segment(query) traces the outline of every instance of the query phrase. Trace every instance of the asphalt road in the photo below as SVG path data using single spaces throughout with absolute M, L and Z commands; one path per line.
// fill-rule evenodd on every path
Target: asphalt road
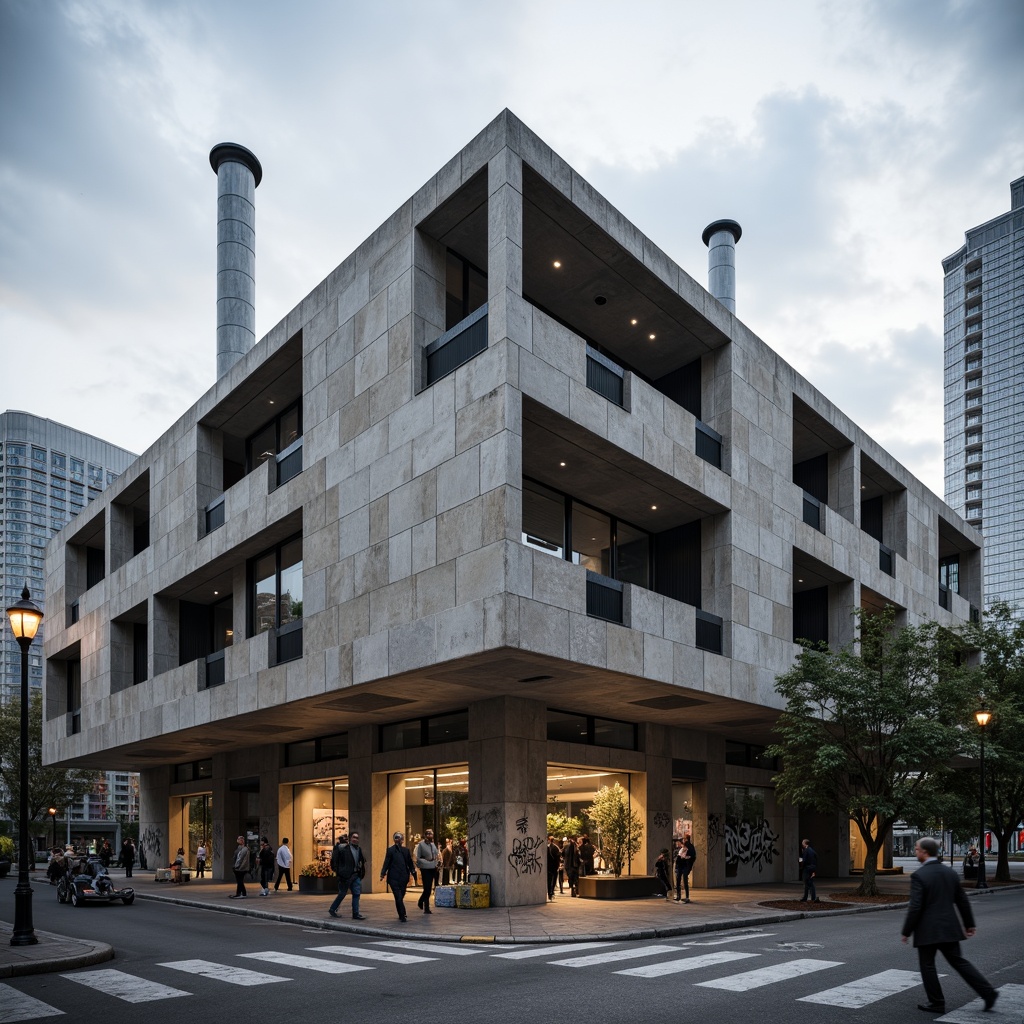
M 75 1024 L 252 1019 L 273 1024 L 304 1019 L 362 1021 L 456 1018 L 469 1024 L 566 1018 L 613 1024 L 656 1019 L 739 1022 L 755 1014 L 773 1024 L 929 1019 L 915 1009 L 923 997 L 914 950 L 899 941 L 902 911 L 792 921 L 776 926 L 675 939 L 564 946 L 476 946 L 377 940 L 151 902 L 80 908 L 58 906 L 42 886 L 36 888 L 35 923 L 38 928 L 107 941 L 117 949 L 116 959 L 102 966 L 58 974 L 12 979 L 0 986 L 0 1022 L 43 1019 L 61 1011 Z M 1019 928 L 1024 916 L 1024 891 L 974 899 L 980 933 L 963 950 L 1003 993 L 994 1013 L 980 1014 L 980 1002 L 954 973 L 943 979 L 949 1013 L 941 1020 L 954 1023 L 1024 1021 L 1024 949 Z

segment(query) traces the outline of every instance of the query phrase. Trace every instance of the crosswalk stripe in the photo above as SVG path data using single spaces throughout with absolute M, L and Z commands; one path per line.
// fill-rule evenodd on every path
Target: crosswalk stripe
M 459 956 L 477 954 L 486 952 L 488 948 L 472 947 L 455 943 L 440 943 L 420 942 L 412 940 L 391 940 L 372 943 L 375 945 L 418 950 L 443 954 Z
M 810 959 L 798 959 L 726 977 L 697 983 L 698 986 L 741 992 L 772 984 L 833 967 L 842 966 L 842 962 Z
M 306 947 L 312 952 L 319 952 L 368 959 L 388 963 L 407 964 L 432 962 L 437 958 L 408 954 L 397 953 L 384 950 L 368 949 L 338 945 L 327 945 L 315 947 Z
M 564 959 L 549 961 L 554 965 L 574 967 L 587 967 L 607 963 L 656 955 L 663 953 L 672 953 L 679 952 L 679 946 L 653 945 L 627 949 L 623 949 Z
M 694 946 L 730 945 L 738 942 L 756 939 L 763 939 L 775 935 L 775 933 L 753 933 L 749 934 L 739 934 L 723 936 L 717 938 L 704 940 L 694 940 L 683 943 L 682 945 L 687 947 Z
M 615 972 L 616 974 L 636 977 L 653 978 L 693 970 L 715 965 L 759 956 L 760 954 L 743 952 L 721 951 L 686 958 L 671 960 Z
M 211 979 L 241 986 L 252 986 L 289 981 L 289 978 L 257 972 L 244 968 L 198 959 L 161 963 L 160 966 Z
M 236 954 L 242 957 L 255 959 L 281 966 L 289 966 L 331 974 L 339 974 L 365 970 L 374 970 L 370 966 L 349 964 L 332 960 L 274 951 L 266 951 L 259 953 L 250 953 Z
M 998 1019 L 1002 1015 L 1007 1015 L 1014 1020 L 1024 1020 L 1024 985 L 1014 984 L 1006 984 L 999 988 L 999 998 L 994 1007 L 994 1012 L 984 1012 L 982 999 L 976 999 L 957 1010 L 936 1019 L 944 1024 L 990 1024 L 993 1018 Z
M 130 1003 L 141 1003 L 191 995 L 191 993 L 133 976 L 115 969 L 101 969 L 101 970 L 61 974 L 66 979 L 81 984 Z
M 887 997 L 921 985 L 920 975 L 916 972 L 892 969 L 800 998 L 798 1001 L 855 1009 L 860 1008 Z
M 493 954 L 496 958 L 521 959 L 551 955 L 567 952 L 589 950 L 614 944 L 610 942 L 585 942 L 579 943 L 554 944 L 517 950 L 512 952 Z
M 19 991 L 6 984 L 0 983 L 0 1024 L 13 1024 L 17 1022 L 37 1019 L 59 1015 L 63 1015 L 63 1011 Z

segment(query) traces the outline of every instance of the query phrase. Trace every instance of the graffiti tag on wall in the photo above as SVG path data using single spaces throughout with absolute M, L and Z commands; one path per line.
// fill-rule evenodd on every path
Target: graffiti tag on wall
M 755 824 L 746 821 L 735 824 L 725 823 L 726 876 L 735 876 L 739 864 L 749 864 L 757 867 L 759 873 L 763 871 L 764 867 L 773 863 L 773 858 L 779 856 L 779 851 L 775 845 L 780 836 L 773 832 L 767 821 L 763 819 Z
M 521 838 L 517 836 L 513 839 L 512 850 L 507 859 L 517 876 L 538 874 L 542 871 L 541 847 L 547 845 L 540 837 L 529 837 Z

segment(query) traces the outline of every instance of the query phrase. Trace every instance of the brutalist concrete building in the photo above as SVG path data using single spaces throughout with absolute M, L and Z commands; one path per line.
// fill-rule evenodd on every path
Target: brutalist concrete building
M 252 344 L 253 193 L 263 171 L 247 149 L 223 144 L 210 155 L 219 179 L 219 380 L 146 454 L 50 544 L 47 566 L 46 755 L 50 761 L 141 770 L 141 832 L 151 864 L 206 840 L 217 876 L 228 877 L 236 834 L 290 837 L 298 868 L 326 855 L 336 834 L 357 828 L 375 866 L 395 830 L 467 839 L 470 871 L 490 874 L 495 904 L 544 903 L 547 814 L 571 828 L 602 786 L 618 783 L 646 828 L 628 870 L 644 874 L 673 835 L 693 829 L 700 886 L 795 878 L 799 832 L 815 835 L 824 873 L 846 871 L 853 855 L 845 822 L 802 816 L 776 799 L 765 748 L 780 705 L 773 680 L 793 663 L 799 638 L 841 644 L 853 635 L 852 610 L 895 605 L 904 621 L 963 622 L 981 599 L 980 536 L 772 351 L 732 313 L 736 223 L 722 220 L 706 230 L 716 298 L 674 263 L 510 112 L 502 112 L 260 341 Z M 960 592 L 939 591 L 939 564 L 958 559 Z M 134 528 L 139 508 L 149 510 L 145 545 Z M 103 579 L 87 576 L 102 551 Z

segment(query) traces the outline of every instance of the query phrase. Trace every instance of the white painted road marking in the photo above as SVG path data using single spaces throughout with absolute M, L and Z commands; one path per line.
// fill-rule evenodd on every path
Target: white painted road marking
M 698 986 L 741 992 L 772 984 L 833 967 L 842 966 L 842 962 L 810 959 L 798 959 L 722 978 L 697 983 Z
M 739 934 L 728 936 L 724 936 L 707 940 L 694 940 L 680 944 L 685 947 L 698 946 L 707 946 L 733 944 L 742 941 L 756 939 L 761 939 L 773 936 L 776 933 L 753 933 L 749 934 Z
M 191 993 L 133 976 L 114 969 L 104 969 L 60 975 L 66 979 L 81 984 L 130 1003 L 141 1003 L 191 995 Z
M 376 945 L 417 950 L 450 955 L 470 955 L 486 952 L 486 948 L 468 946 L 455 943 L 440 943 L 420 942 L 412 940 L 391 940 L 372 943 Z
M 407 954 L 397 953 L 384 950 L 369 949 L 337 945 L 327 945 L 307 948 L 312 952 L 318 952 L 349 956 L 382 962 L 404 964 L 431 962 L 437 958 Z
M 679 951 L 679 947 L 663 945 L 653 945 L 594 954 L 559 960 L 549 961 L 554 965 L 574 967 L 585 967 L 656 955 L 664 953 L 674 953 Z
M 887 997 L 921 985 L 920 974 L 916 972 L 892 969 L 847 983 L 843 985 L 800 998 L 798 1001 L 855 1009 L 863 1007 Z
M 19 991 L 6 984 L 0 984 L 0 1024 L 13 1024 L 17 1022 L 37 1019 L 59 1015 L 63 1015 L 63 1011 Z
M 513 952 L 494 954 L 495 958 L 521 959 L 560 954 L 560 953 L 590 950 L 615 944 L 611 942 L 584 942 L 582 943 L 550 944 L 545 946 L 517 950 Z
M 620 975 L 649 978 L 663 976 L 697 969 L 738 960 L 756 957 L 761 954 L 742 952 L 723 951 L 673 960 L 615 972 Z
M 947 1024 L 988 1024 L 1006 1017 L 1014 1021 L 1024 1020 L 1024 985 L 1014 984 L 1006 984 L 999 988 L 999 997 L 992 1012 L 984 1012 L 983 1002 L 979 997 L 963 1007 L 937 1018 L 937 1021 Z
M 242 957 L 254 959 L 282 966 L 289 966 L 332 974 L 339 974 L 374 969 L 363 965 L 355 965 L 337 961 L 275 951 L 264 951 L 266 952 L 236 954 Z
M 241 986 L 253 986 L 288 981 L 292 979 L 199 959 L 161 963 L 160 966 L 211 979 Z

